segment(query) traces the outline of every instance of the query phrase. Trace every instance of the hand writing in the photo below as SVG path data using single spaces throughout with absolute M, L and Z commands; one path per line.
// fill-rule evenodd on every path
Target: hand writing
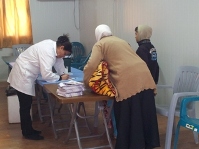
M 64 74 L 62 75 L 61 76 L 61 80 L 68 80 L 69 79 L 69 75 L 68 74 Z

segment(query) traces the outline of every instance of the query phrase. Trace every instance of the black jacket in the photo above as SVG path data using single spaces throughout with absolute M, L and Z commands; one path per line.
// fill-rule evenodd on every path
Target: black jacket
M 158 83 L 159 75 L 159 66 L 157 60 L 157 53 L 155 48 L 151 43 L 149 39 L 144 39 L 146 40 L 139 41 L 138 44 L 139 46 L 136 52 L 140 57 L 141 59 L 145 61 L 149 69 L 156 84 Z

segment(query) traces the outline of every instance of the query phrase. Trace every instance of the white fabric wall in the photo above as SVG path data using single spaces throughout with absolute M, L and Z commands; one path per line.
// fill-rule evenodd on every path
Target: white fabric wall
M 63 33 L 69 33 L 70 40 L 73 41 L 78 41 L 80 40 L 79 31 L 79 3 L 78 1 L 70 0 L 62 1 L 64 0 L 46 0 L 42 1 L 38 0 L 29 0 L 30 4 L 31 16 L 32 25 L 33 37 L 33 42 L 36 43 L 40 41 L 45 39 L 49 39 L 56 40 L 58 36 L 63 35 Z M 3 56 L 7 56 L 12 55 L 12 51 L 11 49 L 3 48 L 5 49 L 0 49 L 0 81 L 6 81 L 8 76 L 8 68 L 1 58 Z
M 94 34 L 94 31 L 97 25 L 99 24 L 103 24 L 103 23 L 108 25 L 111 27 L 113 27 L 113 14 L 114 2 L 113 4 L 112 0 L 79 0 L 80 10 L 80 40 L 83 45 L 84 45 L 87 52 L 88 54 L 90 50 L 91 52 L 92 47 L 96 41 Z
M 80 28 L 83 28 L 84 31 L 80 30 L 80 41 L 87 45 L 87 50 L 90 50 L 95 42 L 94 31 L 97 25 L 104 23 L 110 26 L 112 30 L 115 35 L 124 39 L 130 43 L 134 50 L 136 50 L 138 46 L 135 41 L 134 34 L 134 29 L 137 25 L 142 24 L 146 24 L 150 25 L 153 29 L 153 34 L 151 40 L 158 52 L 158 60 L 160 67 L 160 84 L 165 84 L 172 85 L 177 68 L 182 65 L 190 65 L 199 66 L 199 44 L 198 40 L 199 36 L 199 16 L 198 18 L 199 11 L 198 7 L 199 5 L 199 1 L 195 0 L 190 1 L 184 0 L 178 0 L 174 1 L 170 0 L 141 0 L 94 0 L 80 0 Z M 157 102 L 163 103 L 168 101 L 162 101 L 158 95 L 157 97 Z M 161 97 L 164 94 L 164 97 L 171 97 L 167 93 L 161 93 Z M 93 16 L 90 18 L 91 13 Z
M 38 42 L 45 39 L 51 39 L 56 40 L 58 36 L 63 35 L 63 33 L 69 33 L 70 39 L 72 41 L 79 41 L 79 5 L 78 1 L 70 0 L 61 1 L 59 0 L 52 0 L 50 1 L 46 0 L 42 1 L 36 0 L 29 0 L 30 4 L 32 25 L 34 41 L 34 43 Z

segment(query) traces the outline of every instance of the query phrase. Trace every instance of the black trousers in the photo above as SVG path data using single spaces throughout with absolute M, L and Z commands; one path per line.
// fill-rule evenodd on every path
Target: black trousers
M 17 91 L 17 95 L 19 99 L 19 103 L 20 109 L 19 108 L 20 116 L 21 126 L 22 134 L 25 135 L 29 135 L 33 134 L 32 122 L 30 112 L 31 107 L 32 103 L 32 96 L 25 94 L 21 92 Z
M 159 137 L 158 125 L 157 120 L 155 103 L 153 90 L 145 90 L 125 100 L 118 102 L 114 101 L 114 109 L 118 134 L 116 142 L 115 149 L 151 149 L 160 146 Z

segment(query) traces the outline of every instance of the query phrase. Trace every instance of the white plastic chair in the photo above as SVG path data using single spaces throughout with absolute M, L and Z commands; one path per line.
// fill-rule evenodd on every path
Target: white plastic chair
M 173 87 L 166 85 L 157 85 L 157 88 L 172 88 L 173 90 L 173 95 L 171 101 L 170 100 L 170 105 L 166 105 L 164 106 L 156 104 L 156 111 L 161 115 L 167 116 L 168 117 L 166 134 L 165 147 L 165 149 L 170 149 L 171 147 L 172 133 L 176 126 L 174 122 L 175 115 L 179 117 L 180 113 L 180 107 L 182 98 L 188 96 L 192 96 L 199 95 L 198 89 L 199 85 L 199 67 L 189 66 L 181 66 L 178 71 L 176 75 Z M 192 102 L 192 104 L 190 104 L 188 110 L 189 116 L 194 117 L 195 117 L 195 106 Z M 194 139 L 196 144 L 198 144 L 198 134 L 194 132 Z
M 16 56 L 18 56 L 28 48 L 32 45 L 30 44 L 16 44 L 18 45 L 13 45 L 12 47 L 13 51 L 13 55 Z

